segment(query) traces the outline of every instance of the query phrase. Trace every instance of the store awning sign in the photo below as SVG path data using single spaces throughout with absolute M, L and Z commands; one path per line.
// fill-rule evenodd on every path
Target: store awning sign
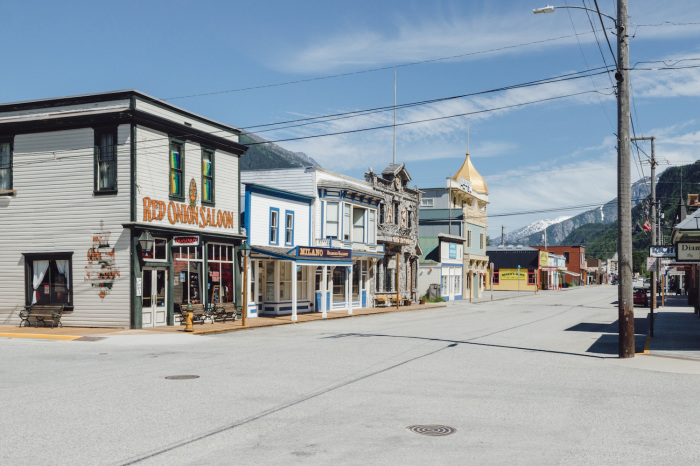
M 198 246 L 200 243 L 200 236 L 174 236 L 173 239 L 173 246 Z
M 310 258 L 320 258 L 343 259 L 350 259 L 352 250 L 346 249 L 320 248 L 312 247 L 303 247 L 299 246 L 297 250 L 297 257 Z

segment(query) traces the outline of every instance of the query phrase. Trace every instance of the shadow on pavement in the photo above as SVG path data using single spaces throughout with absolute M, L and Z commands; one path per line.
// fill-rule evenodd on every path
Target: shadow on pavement
M 619 325 L 617 320 L 611 323 L 589 323 L 585 322 L 578 324 L 566 329 L 566 331 L 590 332 L 597 333 L 612 333 L 617 334 L 619 331 Z M 647 335 L 649 327 L 648 317 L 644 318 L 634 318 L 634 324 L 635 334 Z
M 604 334 L 592 345 L 588 349 L 586 352 L 595 354 L 618 355 L 619 351 L 619 336 L 616 334 Z M 646 339 L 646 335 L 635 335 L 635 353 L 640 353 L 644 352 Z

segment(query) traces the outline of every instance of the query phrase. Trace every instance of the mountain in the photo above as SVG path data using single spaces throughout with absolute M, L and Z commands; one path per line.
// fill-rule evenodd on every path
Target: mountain
M 321 165 L 312 158 L 302 152 L 293 152 L 285 149 L 252 133 L 242 133 L 240 136 L 240 143 L 249 147 L 246 153 L 241 159 L 241 170 L 252 170 L 278 168 L 309 167 L 308 166 L 322 167 Z
M 572 217 L 560 217 L 562 220 L 546 226 L 547 245 L 561 245 L 571 232 L 584 225 L 593 224 L 607 225 L 616 222 L 617 218 L 617 198 L 595 208 Z M 631 187 L 632 206 L 635 206 L 648 197 L 650 192 L 650 177 L 645 177 L 635 182 Z M 538 230 L 534 230 L 528 234 L 517 235 L 515 239 L 509 239 L 509 235 L 505 234 L 506 242 L 529 245 L 544 245 L 544 228 Z M 530 225 L 513 231 L 513 235 L 519 231 L 527 231 Z M 500 243 L 500 237 L 492 241 L 496 244 Z
M 555 219 L 539 220 L 526 226 L 505 234 L 504 239 L 504 243 L 514 243 L 522 238 L 527 237 L 538 232 L 542 232 L 551 225 L 562 222 L 570 218 L 569 216 L 562 216 Z M 500 244 L 502 239 L 499 237 L 494 240 L 495 243 Z

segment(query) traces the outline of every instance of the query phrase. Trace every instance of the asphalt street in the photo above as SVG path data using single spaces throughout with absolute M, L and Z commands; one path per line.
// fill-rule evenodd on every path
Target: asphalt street
M 0 392 L 5 401 L 2 412 L 0 454 L 3 464 L 439 464 L 698 464 L 700 457 L 700 407 L 695 399 L 700 376 L 700 360 L 641 355 L 625 360 L 617 359 L 617 336 L 609 332 L 617 319 L 617 287 L 598 286 L 476 303 L 453 302 L 444 308 L 304 323 L 209 336 L 177 334 L 122 335 L 67 341 L 1 338 Z M 428 436 L 409 430 L 409 426 L 443 425 L 450 435 Z M 647 310 L 638 307 L 635 318 L 644 327 Z M 643 352 L 646 328 L 640 328 L 638 338 Z

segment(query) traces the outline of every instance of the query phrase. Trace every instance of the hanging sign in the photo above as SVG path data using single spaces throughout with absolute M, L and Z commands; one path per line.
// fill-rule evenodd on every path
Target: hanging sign
M 350 259 L 352 250 L 346 249 L 318 248 L 316 247 L 297 247 L 297 257 L 312 258 L 321 258 L 344 259 Z
M 197 246 L 200 244 L 200 240 L 199 236 L 174 236 L 173 239 L 173 246 Z
M 676 247 L 676 260 L 681 261 L 696 262 L 700 262 L 700 243 L 678 243 Z
M 661 257 L 676 258 L 676 250 L 675 246 L 650 246 L 650 257 Z

